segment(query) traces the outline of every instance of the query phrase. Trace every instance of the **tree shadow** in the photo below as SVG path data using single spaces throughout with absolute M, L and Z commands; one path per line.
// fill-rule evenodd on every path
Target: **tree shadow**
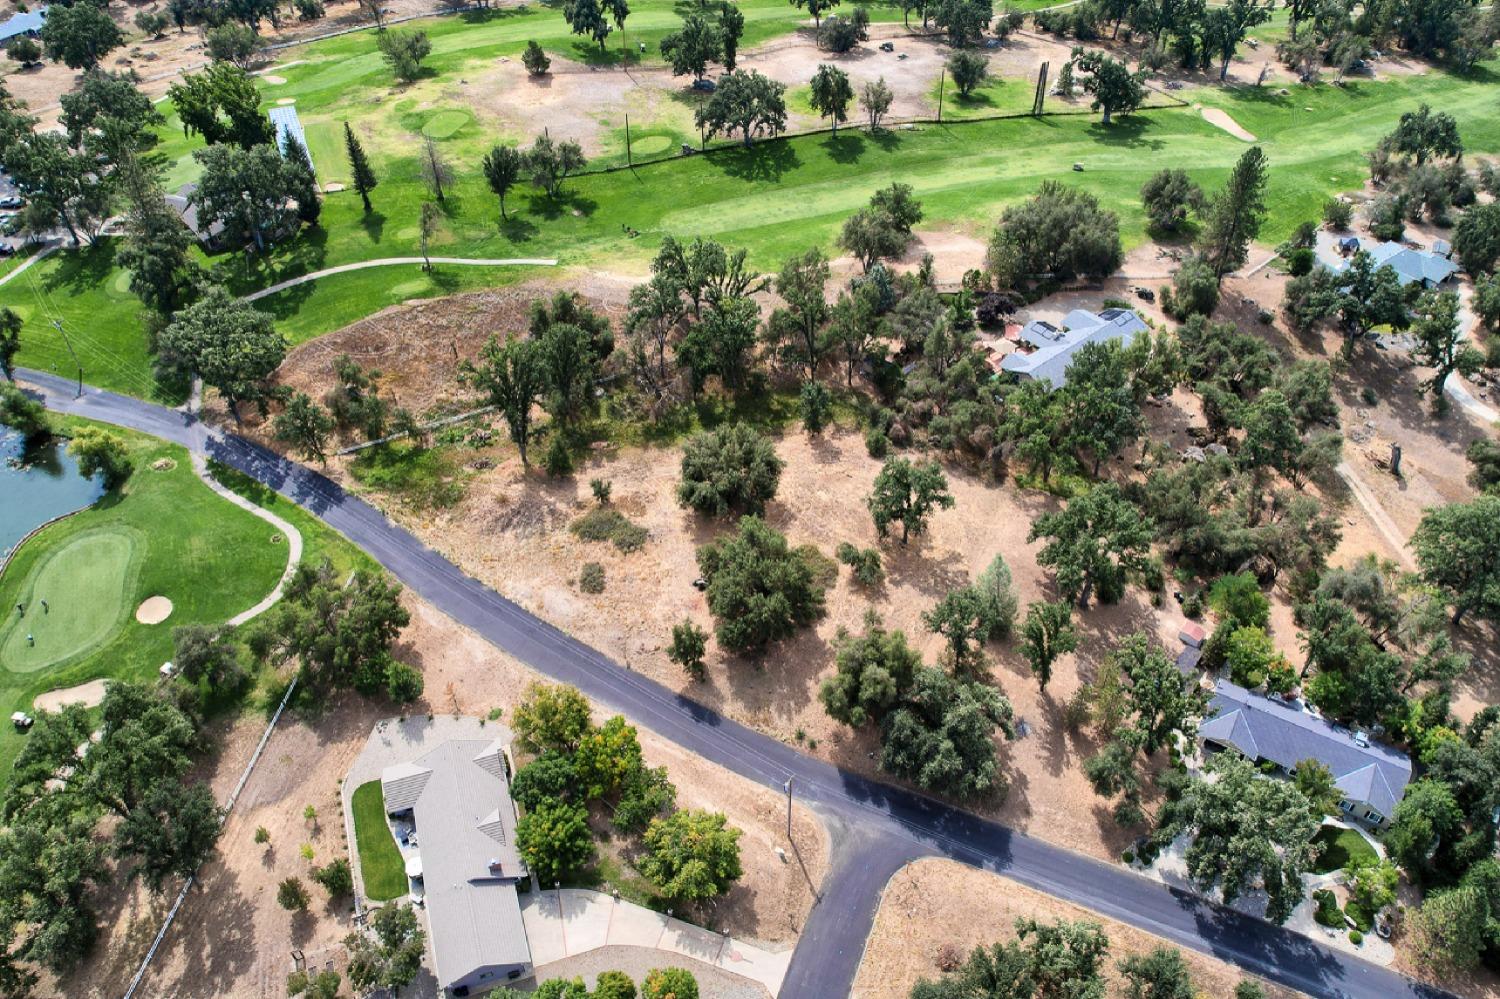
M 833 161 L 841 165 L 848 165 L 856 163 L 862 158 L 866 145 L 865 138 L 857 132 L 845 131 L 826 139 L 821 143 L 822 147 Z
M 1144 132 L 1153 125 L 1146 116 L 1132 115 L 1115 118 L 1108 126 L 1101 121 L 1091 123 L 1088 130 L 1092 138 L 1104 145 L 1160 150 L 1166 145 L 1163 139 L 1144 138 Z
M 536 236 L 539 231 L 538 226 L 516 213 L 510 213 L 508 217 L 499 222 L 498 231 L 509 240 L 516 243 L 527 242 Z
M 562 217 L 565 212 L 586 217 L 591 216 L 598 208 L 597 201 L 574 192 L 563 191 L 554 197 L 543 195 L 532 198 L 529 203 L 529 214 L 538 215 L 547 220 L 552 221 Z
M 800 159 L 792 145 L 787 141 L 773 140 L 746 147 L 742 146 L 719 151 L 714 158 L 714 163 L 726 174 L 737 179 L 749 181 L 779 181 L 784 173 L 801 165 Z
M 360 224 L 372 242 L 376 244 L 381 243 L 386 216 L 377 210 L 363 215 Z

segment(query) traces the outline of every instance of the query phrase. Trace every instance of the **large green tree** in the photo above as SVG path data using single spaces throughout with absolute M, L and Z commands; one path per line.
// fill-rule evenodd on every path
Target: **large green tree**
M 804 553 L 790 549 L 784 536 L 755 516 L 744 516 L 736 532 L 714 540 L 698 549 L 697 562 L 707 582 L 706 599 L 716 622 L 715 633 L 721 647 L 736 652 L 758 652 L 772 642 L 789 637 L 799 627 L 810 623 L 824 612 L 824 591 Z
M 700 81 L 706 72 L 709 64 L 724 57 L 724 38 L 719 26 L 707 17 L 694 13 L 686 16 L 680 29 L 665 35 L 660 42 L 660 51 L 669 63 L 674 76 L 691 74 Z
M 876 478 L 871 493 L 866 502 L 878 533 L 885 538 L 890 526 L 898 523 L 901 527 L 901 544 L 906 545 L 911 535 L 924 533 L 931 514 L 936 508 L 949 509 L 954 506 L 954 499 L 948 491 L 947 481 L 936 461 L 918 465 L 905 458 L 893 458 L 886 461 Z
M 482 350 L 478 363 L 467 361 L 461 363 L 459 377 L 463 382 L 483 394 L 489 404 L 495 406 L 506 422 L 510 438 L 517 448 L 524 467 L 528 467 L 528 446 L 532 437 L 532 409 L 547 384 L 536 341 L 512 337 L 503 342 L 492 335 Z
M 744 145 L 748 147 L 755 135 L 777 136 L 785 131 L 787 114 L 784 98 L 785 86 L 754 71 L 736 70 L 722 77 L 711 99 L 695 112 L 695 122 L 710 135 L 741 133 Z
M 841 630 L 835 640 L 836 656 L 836 673 L 824 680 L 818 694 L 829 716 L 847 725 L 860 728 L 871 722 L 879 722 L 903 700 L 922 664 L 920 654 L 909 646 L 904 631 L 887 631 L 872 610 L 867 616 L 863 633 L 855 636 Z
M 916 673 L 912 688 L 901 704 L 887 715 L 883 723 L 882 768 L 930 790 L 959 797 L 977 797 L 1004 788 L 1004 778 L 998 773 L 993 738 L 997 726 L 1009 737 L 1013 736 L 1013 707 L 997 689 L 979 682 L 954 677 L 937 668 L 921 667 Z
M 912 999 L 1105 999 L 1104 961 L 1110 944 L 1100 924 L 1089 921 L 1042 923 L 1030 918 L 1015 920 L 1016 940 L 975 949 L 964 964 L 938 981 L 920 980 L 910 993 Z
M 55 62 L 60 61 L 74 70 L 87 70 L 96 67 L 103 58 L 125 42 L 124 35 L 105 9 L 99 5 L 88 2 L 68 5 L 58 5 L 56 9 L 49 9 L 41 31 L 41 39 L 48 57 Z
M 1223 189 L 1212 198 L 1205 213 L 1204 225 L 1198 246 L 1199 252 L 1220 277 L 1242 266 L 1248 258 L 1249 246 L 1259 233 L 1266 214 L 1265 198 L 1268 170 L 1266 158 L 1259 146 L 1253 146 L 1240 157 Z
M 739 842 L 741 830 L 729 826 L 724 815 L 700 810 L 680 810 L 651 822 L 642 838 L 645 851 L 638 864 L 639 871 L 657 886 L 664 896 L 681 901 L 702 901 L 721 895 L 742 876 Z
M 158 337 L 158 365 L 167 370 L 201 377 L 204 383 L 218 390 L 228 403 L 235 420 L 240 419 L 240 404 L 252 401 L 263 408 L 270 395 L 269 380 L 285 356 L 288 346 L 268 315 L 231 296 L 222 286 L 211 286 L 197 302 L 178 312 Z
M 1060 656 L 1077 649 L 1077 634 L 1073 625 L 1071 604 L 1065 601 L 1053 602 L 1038 601 L 1029 605 L 1021 634 L 1021 650 L 1044 692 L 1052 676 L 1052 666 Z
M 347 974 L 352 987 L 361 992 L 387 987 L 394 994 L 414 980 L 420 969 L 425 951 L 425 933 L 413 907 L 393 903 L 376 908 L 369 921 L 369 932 L 354 932 L 345 937 L 344 945 L 349 955 Z
M 678 503 L 705 515 L 721 517 L 734 513 L 761 514 L 767 502 L 774 498 L 784 463 L 776 454 L 772 442 L 746 423 L 733 423 L 719 429 L 695 434 L 685 445 L 681 465 L 681 477 L 677 490 Z
M 1439 590 L 1454 609 L 1452 620 L 1456 627 L 1470 611 L 1489 620 L 1500 619 L 1500 495 L 1482 495 L 1467 503 L 1455 503 L 1430 509 L 1423 517 L 1411 540 L 1424 581 Z
M 1123 592 L 1127 575 L 1145 568 L 1153 529 L 1152 519 L 1129 501 L 1113 483 L 1104 483 L 1072 499 L 1062 511 L 1042 515 L 1034 523 L 1027 540 L 1048 539 L 1036 558 L 1039 564 L 1054 569 L 1058 590 L 1084 608 L 1096 590 L 1102 600 L 1116 601 Z
M 837 67 L 829 64 L 820 64 L 811 81 L 810 104 L 821 116 L 830 120 L 833 132 L 836 136 L 838 124 L 847 120 L 848 110 L 854 99 L 854 93 L 847 74 Z
M 1267 894 L 1267 918 L 1279 924 L 1285 922 L 1304 895 L 1303 877 L 1318 852 L 1312 841 L 1321 823 L 1321 816 L 1291 783 L 1264 779 L 1247 759 L 1234 752 L 1222 752 L 1211 758 L 1204 769 L 1212 779 L 1192 778 L 1160 808 L 1157 841 L 1165 843 L 1185 833 L 1192 838 L 1185 855 L 1189 875 L 1202 891 L 1220 890 L 1226 904 L 1257 887 Z

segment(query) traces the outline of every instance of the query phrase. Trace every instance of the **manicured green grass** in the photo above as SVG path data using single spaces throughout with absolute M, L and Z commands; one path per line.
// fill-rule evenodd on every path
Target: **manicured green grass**
M 12 673 L 33 673 L 64 662 L 90 650 L 117 630 L 130 610 L 125 599 L 136 591 L 133 583 L 140 566 L 145 540 L 136 529 L 116 522 L 75 534 L 40 557 L 14 595 L 27 613 L 8 613 L 0 630 L 0 659 Z
M 326 197 L 321 225 L 261 258 L 227 253 L 211 261 L 217 276 L 239 293 L 341 263 L 417 253 L 419 208 L 430 196 L 421 180 L 412 135 L 433 132 L 459 179 L 447 196 L 433 254 L 468 257 L 557 256 L 564 264 L 604 267 L 649 257 L 668 233 L 683 239 L 705 234 L 750 250 L 751 265 L 766 270 L 813 244 L 832 249 L 841 221 L 892 179 L 913 184 L 928 222 L 988 227 L 1005 205 L 1029 195 L 1043 179 L 1060 179 L 1089 189 L 1120 216 L 1127 245 L 1145 238 L 1137 190 L 1152 172 L 1182 165 L 1207 189 L 1218 187 L 1246 147 L 1187 107 L 1136 114 L 1105 128 L 1088 114 L 957 123 L 869 135 L 852 129 L 741 148 L 722 142 L 718 152 L 572 178 L 556 202 L 530 189 L 512 193 L 506 222 L 477 169 L 482 150 L 497 139 L 453 102 L 452 85 L 485 72 L 496 57 L 514 57 L 529 37 L 575 57 L 595 50 L 570 35 L 556 8 L 531 8 L 477 19 L 445 18 L 423 23 L 435 43 L 428 79 L 396 92 L 367 32 L 298 48 L 302 64 L 277 70 L 288 83 L 264 86 L 267 98 L 295 97 L 323 180 L 339 180 L 343 165 L 341 122 L 348 118 L 364 136 L 381 179 L 368 217 L 351 190 Z M 1202 88 L 1182 96 L 1223 109 L 1258 137 L 1270 160 L 1269 216 L 1260 240 L 1278 243 L 1334 193 L 1359 188 L 1367 177 L 1364 156 L 1405 110 L 1425 102 L 1455 115 L 1470 152 L 1500 152 L 1500 116 L 1494 115 L 1494 72 L 1485 66 L 1464 79 L 1441 73 L 1337 86 L 1295 87 L 1283 98 L 1272 87 Z M 65 252 L 35 268 L 54 310 L 66 309 L 88 380 L 137 395 L 173 395 L 153 382 L 136 305 L 105 247 L 80 254 Z M 439 267 L 435 273 L 382 268 L 328 277 L 260 301 L 294 343 L 324 333 L 393 303 L 525 279 L 529 270 Z M 49 299 L 23 279 L 0 289 L 0 303 L 27 309 L 21 363 L 69 373 L 70 361 L 50 321 Z M 1030 86 L 1003 79 L 988 83 L 965 108 L 947 99 L 945 116 L 985 115 L 1030 104 Z M 634 135 L 685 141 L 693 97 L 685 94 L 632 126 Z M 749 0 L 746 46 L 794 26 L 801 12 L 783 3 Z M 633 12 L 627 30 L 632 44 L 676 25 L 679 16 L 663 0 L 652 0 Z M 185 157 L 195 145 L 169 121 L 161 149 L 176 178 L 192 170 Z M 623 128 L 610 123 L 608 161 L 624 157 Z M 878 17 L 900 17 L 895 7 L 876 7 Z
M 303 540 L 303 559 L 305 564 L 316 564 L 327 558 L 340 579 L 356 569 L 378 570 L 379 566 L 371 557 L 324 523 L 275 491 L 229 466 L 210 460 L 209 471 L 217 481 L 250 501 L 287 521 L 300 532 Z
M 1323 825 L 1315 836 L 1313 842 L 1323 846 L 1323 852 L 1313 866 L 1315 873 L 1326 874 L 1343 869 L 1356 857 L 1377 860 L 1377 853 L 1361 834 L 1352 829 Z
M 109 427 L 126 442 L 136 470 L 123 486 L 104 495 L 96 505 L 50 526 L 22 545 L 0 578 L 0 606 L 12 609 L 0 625 L 0 713 L 31 709 L 36 695 L 101 677 L 151 681 L 172 654 L 171 630 L 187 623 L 219 623 L 255 604 L 271 590 L 285 567 L 287 542 L 272 542 L 270 526 L 213 493 L 196 478 L 184 449 L 143 435 Z M 161 625 L 142 625 L 133 618 L 136 606 L 151 595 L 162 595 L 173 601 L 173 614 Z M 24 739 L 7 726 L 0 730 L 0 774 L 9 768 Z M 55 423 L 64 430 L 92 424 L 54 415 Z M 26 619 L 16 621 L 14 607 L 19 600 L 29 603 Z M 25 646 L 25 627 L 38 638 L 35 649 Z M 42 617 L 34 601 L 49 600 L 49 613 Z M 152 464 L 164 458 L 172 467 L 154 470 Z M 54 617 L 61 626 L 55 640 L 52 629 Z M 53 653 L 46 662 L 31 657 Z
M 351 798 L 356 842 L 366 896 L 373 901 L 386 901 L 404 896 L 409 888 L 402 858 L 390 831 L 386 817 L 380 780 L 372 780 L 357 788 Z

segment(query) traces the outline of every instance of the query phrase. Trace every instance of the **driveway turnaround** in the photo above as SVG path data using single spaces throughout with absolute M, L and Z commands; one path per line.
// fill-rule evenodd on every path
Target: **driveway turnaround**
M 160 436 L 242 471 L 307 509 L 363 549 L 420 596 L 509 654 L 720 766 L 779 790 L 790 779 L 794 796 L 817 809 L 835 829 L 835 862 L 792 958 L 781 994 L 786 999 L 826 999 L 848 995 L 883 887 L 890 876 L 904 864 L 924 856 L 942 856 L 993 871 L 1313 996 L 1343 999 L 1434 999 L 1452 994 L 1327 948 L 1319 942 L 1102 862 L 1022 834 L 933 799 L 852 773 L 802 754 L 628 670 L 472 579 L 372 507 L 311 470 L 231 434 L 207 427 L 181 412 L 90 387 L 76 398 L 72 381 L 24 369 L 17 374 L 50 408 Z

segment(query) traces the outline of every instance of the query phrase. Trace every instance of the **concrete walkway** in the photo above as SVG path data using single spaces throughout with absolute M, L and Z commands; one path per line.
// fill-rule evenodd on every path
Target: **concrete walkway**
M 582 889 L 548 889 L 522 896 L 522 915 L 535 966 L 539 967 L 603 947 L 622 946 L 648 948 L 700 962 L 760 983 L 772 997 L 778 995 L 793 953 L 789 950 L 773 952 L 599 892 Z
M 556 266 L 556 258 L 520 258 L 478 259 L 443 257 L 407 257 L 385 258 L 351 263 L 312 272 L 274 284 L 264 289 L 243 296 L 242 301 L 252 302 L 295 286 L 316 280 L 322 277 L 376 267 L 399 265 L 421 265 L 425 263 L 465 266 Z
M 230 502 L 275 527 L 288 541 L 289 550 L 286 568 L 272 591 L 254 606 L 229 619 L 228 624 L 232 627 L 237 627 L 267 611 L 281 599 L 285 588 L 300 562 L 303 554 L 303 539 L 299 531 L 287 521 L 229 489 L 212 476 L 207 467 L 206 458 L 197 452 L 190 452 L 193 468 L 205 485 Z
M 0 278 L 0 286 L 3 286 L 20 275 L 32 266 L 58 249 L 61 243 L 53 242 L 46 245 L 39 251 L 29 257 L 16 268 Z

